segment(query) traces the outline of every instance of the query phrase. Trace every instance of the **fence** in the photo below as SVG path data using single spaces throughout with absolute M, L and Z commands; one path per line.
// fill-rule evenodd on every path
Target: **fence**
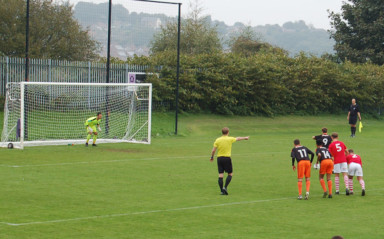
M 61 82 L 84 83 L 106 83 L 106 64 L 97 62 L 73 62 L 60 60 L 40 59 L 29 59 L 29 81 L 34 82 Z M 12 82 L 20 82 L 25 80 L 25 58 L 7 57 L 0 57 L 0 96 L 4 96 L 6 92 L 6 84 Z M 111 64 L 110 69 L 110 83 L 128 83 L 128 73 L 133 72 L 145 74 L 145 73 L 149 66 L 143 66 L 123 64 Z
M 98 62 L 73 62 L 60 60 L 40 59 L 30 59 L 29 64 L 29 81 L 34 82 L 61 82 L 84 83 L 106 83 L 106 64 Z M 2 110 L 4 102 L 1 101 L 1 96 L 5 96 L 7 83 L 20 82 L 25 80 L 25 58 L 7 57 L 0 57 L 0 111 Z M 110 69 L 110 83 L 125 83 L 129 82 L 129 73 L 136 73 L 136 79 L 138 83 L 145 82 L 145 76 L 150 66 L 122 64 L 111 64 Z M 161 101 L 152 101 L 152 110 L 174 110 L 175 106 L 173 101 Z M 161 67 L 156 67 L 157 70 L 161 70 Z

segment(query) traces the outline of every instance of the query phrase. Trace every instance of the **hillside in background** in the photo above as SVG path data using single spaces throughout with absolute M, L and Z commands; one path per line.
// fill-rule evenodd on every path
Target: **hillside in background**
M 112 18 L 111 55 L 123 59 L 134 54 L 141 55 L 145 55 L 149 54 L 151 40 L 160 27 L 170 21 L 175 21 L 175 18 L 166 16 L 165 14 L 152 14 L 131 12 L 122 5 L 113 5 L 112 10 L 113 14 Z M 282 48 L 286 50 L 293 56 L 301 51 L 310 53 L 319 56 L 325 53 L 333 53 L 334 40 L 330 39 L 327 31 L 323 29 L 318 29 L 308 25 L 302 20 L 297 22 L 288 22 L 282 25 L 273 25 L 257 26 L 252 28 L 259 34 L 261 40 Z M 80 2 L 74 7 L 75 17 L 82 26 L 89 29 L 93 38 L 99 42 L 101 46 L 101 55 L 106 56 L 107 35 L 108 21 L 108 3 L 95 4 L 86 2 Z M 223 43 L 225 50 L 228 39 L 245 26 L 243 23 L 237 23 L 232 26 L 227 25 L 221 21 L 213 21 L 209 15 L 206 20 L 212 25 L 216 26 Z
M 308 25 L 303 21 L 299 21 L 295 22 L 286 22 L 281 26 L 276 24 L 274 25 L 257 26 L 252 28 L 259 34 L 259 38 L 263 41 L 282 48 L 288 51 L 292 56 L 297 54 L 302 51 L 313 54 L 317 56 L 320 56 L 325 53 L 333 53 L 334 40 L 329 38 L 329 34 L 326 30 L 315 28 L 312 26 Z M 217 26 L 223 25 L 218 29 L 220 29 L 219 33 L 227 39 L 229 34 L 246 26 L 242 23 L 235 23 L 234 26 L 228 26 L 221 22 L 216 22 Z

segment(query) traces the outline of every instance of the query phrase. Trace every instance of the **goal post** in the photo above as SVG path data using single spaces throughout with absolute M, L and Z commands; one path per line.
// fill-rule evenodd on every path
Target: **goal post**
M 97 112 L 102 112 L 101 127 L 102 131 L 98 132 L 97 143 L 117 143 L 124 142 L 150 144 L 151 140 L 152 85 L 147 83 L 61 83 L 39 82 L 8 83 L 4 113 L 4 122 L 0 145 L 2 147 L 7 147 L 10 142 L 17 148 L 28 146 L 58 145 L 73 144 L 85 144 L 87 133 L 85 123 L 88 118 L 96 116 Z M 105 124 L 108 116 L 108 125 Z

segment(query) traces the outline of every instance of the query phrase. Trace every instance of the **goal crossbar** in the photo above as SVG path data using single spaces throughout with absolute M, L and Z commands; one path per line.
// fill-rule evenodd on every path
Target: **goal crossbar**
M 59 85 L 78 86 L 143 86 L 152 87 L 152 84 L 150 83 L 74 83 L 56 82 L 21 82 L 17 84 L 24 85 Z

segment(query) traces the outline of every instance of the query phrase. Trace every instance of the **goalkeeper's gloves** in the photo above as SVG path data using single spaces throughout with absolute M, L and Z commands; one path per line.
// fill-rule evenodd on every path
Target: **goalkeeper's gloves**
M 89 126 L 88 125 L 88 129 L 90 133 L 93 133 L 93 129 Z
M 100 126 L 98 126 L 98 130 L 101 132 L 102 131 Z

